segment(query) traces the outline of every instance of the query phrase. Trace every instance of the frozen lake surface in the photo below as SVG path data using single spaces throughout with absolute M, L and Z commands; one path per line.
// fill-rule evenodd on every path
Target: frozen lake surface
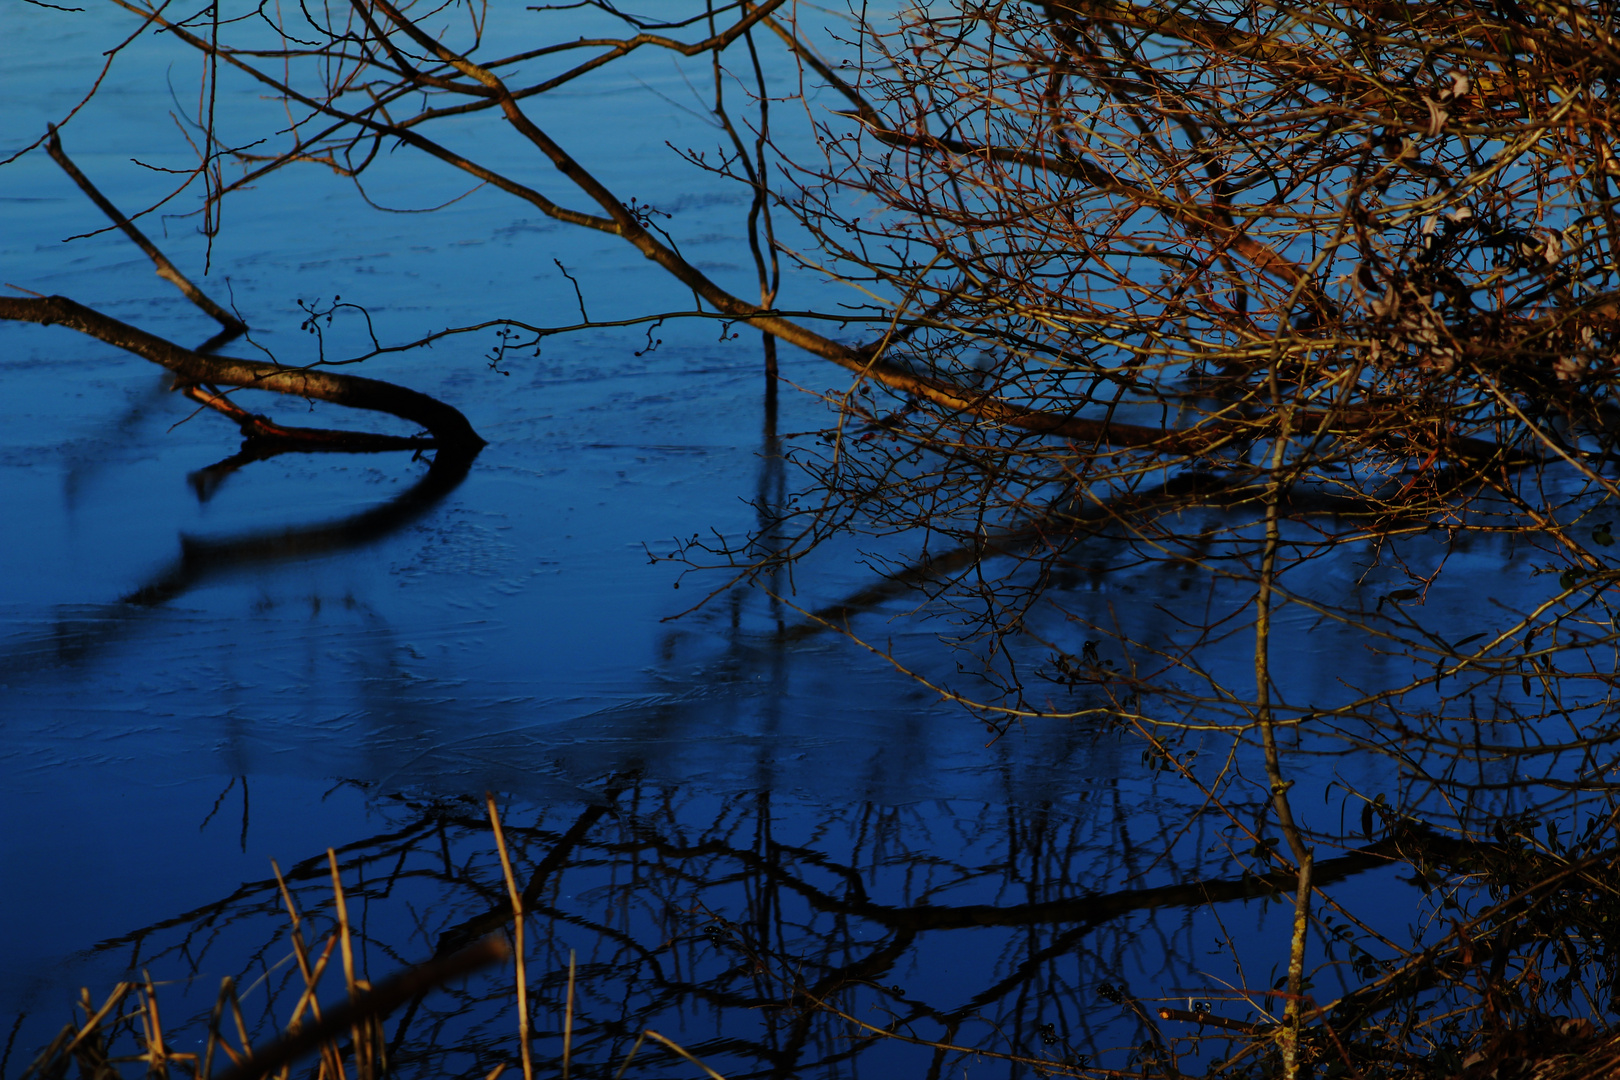
M 1200 967 L 1216 935 L 1267 941 L 1286 920 L 1255 901 L 1225 928 L 1168 895 L 1111 915 L 1078 907 L 994 921 L 986 909 L 1175 884 L 1200 874 L 1211 837 L 1197 805 L 1163 792 L 1133 743 L 1076 724 L 1029 724 L 1000 739 L 870 651 L 833 634 L 780 635 L 802 618 L 757 591 L 651 558 L 698 534 L 740 539 L 758 524 L 757 508 L 801 483 L 764 432 L 758 335 L 676 324 L 560 337 L 492 368 L 493 331 L 366 363 L 364 370 L 454 404 L 490 443 L 462 479 L 433 481 L 411 455 L 280 455 L 209 484 L 196 474 L 238 448 L 230 423 L 194 409 L 153 365 L 62 329 L 0 324 L 0 721 L 0 1017 L 19 1016 L 9 1070 L 60 1026 L 81 985 L 95 996 L 142 964 L 205 1009 L 223 973 L 248 981 L 279 926 L 268 861 L 287 867 L 346 850 L 385 966 L 426 958 L 442 928 L 478 909 L 493 850 L 476 826 L 486 790 L 498 794 L 528 866 L 564 851 L 549 885 L 548 960 L 586 964 L 598 1062 L 617 1059 L 638 1024 L 702 1046 L 722 1071 L 841 1076 L 852 1058 L 921 1075 L 929 1053 L 888 1042 L 866 1054 L 809 1028 L 778 1006 L 758 949 L 861 972 L 883 1009 L 954 1018 L 961 1035 L 1060 1059 L 1145 1039 L 1140 1018 L 1096 989 L 1126 984 L 1146 1000 L 1201 993 L 1234 972 Z M 312 357 L 301 305 L 360 304 L 385 342 L 503 315 L 556 325 L 578 316 L 569 268 L 598 320 L 691 305 L 667 277 L 618 240 L 560 227 L 418 155 L 399 153 L 368 176 L 367 198 L 420 213 L 377 212 L 343 179 L 315 166 L 275 174 L 229 201 L 208 268 L 189 193 L 143 224 L 202 287 L 243 313 L 257 342 L 290 362 Z M 741 231 L 744 193 L 680 162 L 671 147 L 715 145 L 694 70 L 659 55 L 546 99 L 555 135 L 627 193 L 660 206 L 690 259 L 746 295 L 754 274 Z M 117 233 L 72 240 L 106 223 L 40 149 L 0 169 L 0 262 L 11 285 L 71 298 L 188 346 L 215 330 Z M 161 39 L 130 49 L 61 138 L 79 165 L 127 210 L 159 200 L 173 177 L 140 164 L 181 167 L 169 113 L 197 76 Z M 73 107 L 127 19 L 10 5 L 2 154 L 22 148 Z M 838 601 L 875 580 L 858 544 L 833 542 L 776 584 L 809 610 Z M 1181 584 L 1170 572 L 1084 583 L 1075 602 L 1153 619 Z M 942 666 L 934 633 L 901 599 L 859 617 L 870 639 Z M 1290 648 L 1287 677 L 1334 687 L 1332 631 Z M 786 390 L 778 429 L 789 439 L 834 422 L 819 398 Z M 422 1069 L 488 1070 L 482 1018 L 440 1040 L 464 1055 Z M 849 388 L 844 372 L 785 349 L 784 378 L 813 391 Z M 250 404 L 292 424 L 353 425 L 338 409 L 279 398 Z M 326 332 L 331 356 L 362 345 L 363 321 L 344 311 Z M 792 279 L 781 303 L 808 306 L 831 286 Z M 234 86 L 222 110 L 258 108 L 256 90 Z M 1151 838 L 1184 835 L 1168 860 Z M 585 839 L 563 840 L 594 806 Z M 1345 890 L 1390 888 L 1371 874 Z M 158 583 L 160 603 L 129 602 Z

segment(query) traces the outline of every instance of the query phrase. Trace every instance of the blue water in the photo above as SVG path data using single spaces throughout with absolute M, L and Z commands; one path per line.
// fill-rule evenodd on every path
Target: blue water
M 588 331 L 489 366 L 493 331 L 366 363 L 363 372 L 431 393 L 461 409 L 490 444 L 454 489 L 398 515 L 386 534 L 314 555 L 213 565 L 146 606 L 122 600 L 173 575 L 185 542 L 221 542 L 338 522 L 406 498 L 428 469 L 407 454 L 279 456 L 231 475 L 203 502 L 187 477 L 237 450 L 233 426 L 174 395 L 153 365 L 58 328 L 0 326 L 0 814 L 0 1017 L 22 1015 L 9 1072 L 62 1023 L 79 986 L 96 995 L 143 962 L 157 979 L 196 980 L 201 1002 L 283 925 L 263 887 L 271 857 L 285 866 L 388 832 L 437 799 L 476 820 L 484 791 L 497 792 L 515 821 L 565 824 L 631 775 L 640 801 L 602 823 L 596 860 L 559 879 L 550 978 L 571 948 L 595 958 L 601 998 L 648 993 L 601 930 L 623 909 L 622 932 L 655 951 L 680 938 L 694 973 L 726 969 L 736 942 L 705 928 L 760 904 L 741 862 L 650 875 L 643 892 L 624 885 L 639 822 L 663 836 L 772 836 L 846 868 L 883 904 L 1008 903 L 1231 874 L 1197 802 L 1144 771 L 1137 744 L 1075 723 L 1028 724 L 992 741 L 981 725 L 870 651 L 831 634 L 784 642 L 772 632 L 799 617 L 757 591 L 650 558 L 697 534 L 741 540 L 758 521 L 752 499 L 801 482 L 764 434 L 760 343 L 751 331 L 723 341 L 715 324 L 669 324 L 656 330 Z M 690 298 L 618 240 L 564 229 L 485 189 L 431 214 L 369 210 L 349 182 L 313 166 L 276 174 L 226 204 L 224 230 L 207 252 L 189 193 L 143 223 L 171 258 L 249 321 L 254 342 L 290 362 L 313 357 L 299 301 L 362 304 L 387 342 L 500 315 L 553 325 L 578 317 L 567 265 L 598 319 L 690 306 Z M 1121 919 L 1103 928 L 963 929 L 925 934 L 875 981 L 954 1008 L 988 993 L 970 1037 L 1036 1054 L 1132 1044 L 1144 1038 L 1136 1018 L 1096 995 L 1097 982 L 1128 982 L 1145 1000 L 1203 996 L 1240 975 L 1209 953 L 1224 936 L 1246 944 L 1257 980 L 1285 954 L 1269 904 L 1229 908 L 1226 927 L 1188 908 Z M 680 164 L 668 146 L 714 146 L 693 67 L 660 55 L 547 100 L 553 133 L 628 195 L 657 202 L 696 264 L 745 295 L 753 288 L 738 189 Z M 0 263 L 10 284 L 74 299 L 188 345 L 214 331 L 119 235 L 63 240 L 105 224 L 41 150 L 0 169 Z M 196 81 L 194 60 L 143 39 L 62 134 L 68 153 L 126 210 L 156 202 L 173 178 L 140 166 L 186 164 L 168 112 Z M 22 147 L 73 106 L 127 21 L 110 10 L 76 14 L 9 4 L 0 154 Z M 370 899 L 378 972 L 430 954 L 437 930 L 478 899 L 444 881 L 416 880 Z M 746 1075 L 760 1060 L 713 1040 L 764 1024 L 757 1009 L 672 992 L 635 1019 L 703 1045 Z M 1182 594 L 1174 571 L 1153 571 L 1078 586 L 1065 602 L 1092 618 L 1136 618 L 1139 638 L 1175 632 L 1161 605 Z M 776 584 L 806 609 L 833 602 L 873 581 L 860 543 L 831 542 Z M 367 196 L 380 204 L 423 209 L 467 193 L 468 183 L 422 156 L 399 152 L 368 177 Z M 903 599 L 862 617 L 863 634 L 933 672 L 952 664 Z M 858 949 L 883 930 L 817 909 L 777 943 L 785 954 Z M 1331 698 L 1354 633 L 1325 629 L 1285 661 L 1300 686 Z M 251 403 L 288 423 L 399 428 L 286 399 Z M 833 422 L 819 399 L 786 388 L 778 429 L 791 437 Z M 785 351 L 784 377 L 812 391 L 848 386 L 837 369 Z M 442 848 L 490 873 L 489 838 L 464 822 Z M 197 913 L 246 884 L 255 908 L 227 931 Z M 361 320 L 346 313 L 327 331 L 328 356 L 364 348 Z M 266 107 L 252 87 L 231 87 L 223 114 L 248 125 Z M 494 163 L 533 169 L 515 144 L 469 132 Z M 801 274 L 782 293 L 788 307 L 826 299 L 832 287 Z M 884 1043 L 866 1067 L 915 1067 L 929 1052 Z M 1008 999 L 988 990 L 1030 964 L 1045 973 Z M 831 1050 L 801 1059 L 805 1075 L 842 1075 Z M 425 841 L 388 857 L 431 865 L 442 849 Z M 1210 649 L 1206 664 L 1246 664 L 1245 643 Z M 1390 888 L 1384 874 L 1344 885 L 1346 898 Z M 1335 767 L 1375 785 L 1381 765 L 1345 761 Z M 1318 582 L 1328 591 L 1354 587 L 1354 566 Z M 1311 619 L 1298 610 L 1284 617 L 1295 641 Z M 1461 556 L 1499 567 L 1504 552 Z

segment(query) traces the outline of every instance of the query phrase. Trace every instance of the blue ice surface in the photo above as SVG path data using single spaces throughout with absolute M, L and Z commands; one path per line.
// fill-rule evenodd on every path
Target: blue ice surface
M 784 821 L 805 833 L 848 806 L 907 807 L 949 855 L 955 826 L 1034 806 L 1062 816 L 1104 790 L 1162 827 L 1166 810 L 1130 745 L 1058 723 L 1017 728 L 990 746 L 982 726 L 872 652 L 831 634 L 785 645 L 771 636 L 780 609 L 758 590 L 732 589 L 674 620 L 727 578 L 652 560 L 693 536 L 742 540 L 758 521 L 749 501 L 773 481 L 762 415 L 758 336 L 702 322 L 661 326 L 651 352 L 646 327 L 563 336 L 490 367 L 494 330 L 367 362 L 364 374 L 399 381 L 457 406 L 490 442 L 460 486 L 383 537 L 319 555 L 219 566 L 152 606 L 124 600 L 173 571 L 188 542 L 220 542 L 341 521 L 403 497 L 428 469 L 407 454 L 285 456 L 247 466 L 200 502 L 186 477 L 236 451 L 232 426 L 175 395 L 151 364 L 59 328 L 0 325 L 0 726 L 0 926 L 30 929 L 0 936 L 0 1008 L 55 1018 L 79 985 L 102 986 L 125 974 L 130 955 L 93 946 L 218 898 L 267 870 L 369 834 L 380 815 L 368 792 L 477 796 L 489 789 L 534 806 L 583 806 L 626 770 L 708 805 L 769 791 L 785 799 Z M 690 306 L 690 297 L 616 238 L 566 228 L 419 155 L 392 153 L 366 180 L 370 200 L 415 209 L 466 196 L 433 214 L 371 211 L 348 181 L 313 166 L 276 173 L 229 201 L 207 270 L 190 194 L 145 221 L 149 232 L 206 289 L 242 311 L 257 343 L 289 363 L 314 358 L 300 302 L 361 304 L 386 342 L 502 315 L 552 325 L 578 316 L 569 267 L 598 319 Z M 690 110 L 664 105 L 651 126 L 640 83 L 702 111 L 683 78 L 664 56 L 628 77 L 556 96 L 555 134 L 632 195 L 667 206 L 691 256 L 742 294 L 753 286 L 737 188 L 679 163 L 669 146 L 711 146 L 718 134 Z M 214 330 L 115 232 L 63 243 L 104 223 L 46 156 L 35 150 L 2 172 L 0 254 L 8 282 L 66 296 L 186 344 Z M 168 117 L 168 53 L 143 40 L 62 136 L 80 166 L 127 209 L 159 199 L 171 178 L 131 163 L 183 164 Z M 119 27 L 28 8 L 7 14 L 39 60 L 0 73 L 9 111 L 38 128 L 65 112 Z M 871 582 L 857 544 L 833 542 L 776 585 L 811 609 Z M 863 617 L 870 640 L 939 668 L 932 628 L 898 618 L 898 605 Z M 937 983 L 962 968 L 993 968 L 1003 939 L 925 953 L 909 977 Z M 289 423 L 406 431 L 398 424 L 286 399 L 250 403 Z M 812 390 L 848 386 L 845 373 L 784 349 L 784 374 Z M 781 431 L 811 432 L 832 422 L 815 397 L 785 393 Z M 1329 632 L 1288 659 L 1331 694 L 1334 678 L 1316 662 L 1342 647 Z M 361 319 L 342 311 L 325 330 L 329 357 L 364 348 Z M 1116 599 L 1146 613 L 1163 582 L 1079 599 L 1099 619 Z M 496 164 L 535 168 L 509 140 L 468 135 Z M 784 304 L 826 295 L 824 284 L 790 282 Z M 225 108 L 252 114 L 259 92 L 237 85 Z M 33 128 L 11 126 L 0 153 L 33 139 Z M 638 141 L 602 137 L 629 127 L 658 134 Z M 1151 867 L 1136 885 L 1169 880 Z

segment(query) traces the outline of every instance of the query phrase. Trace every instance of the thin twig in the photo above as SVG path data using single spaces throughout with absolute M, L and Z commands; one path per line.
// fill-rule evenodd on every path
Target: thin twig
M 63 150 L 56 128 L 52 124 L 46 146 L 49 154 L 90 199 L 154 262 L 158 275 L 176 286 L 190 301 L 217 321 L 227 331 L 234 335 L 247 331 L 247 326 L 205 294 L 193 283 L 85 176 Z

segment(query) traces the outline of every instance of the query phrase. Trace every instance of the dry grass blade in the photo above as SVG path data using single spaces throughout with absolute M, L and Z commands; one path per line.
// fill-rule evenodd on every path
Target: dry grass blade
M 323 1020 L 254 1053 L 248 1061 L 222 1075 L 216 1080 L 255 1080 L 275 1072 L 370 1020 L 379 1019 L 417 995 L 504 959 L 510 954 L 507 944 L 497 938 L 489 938 L 448 958 L 412 967 L 369 990 L 358 988 L 354 1000 L 328 1012 Z
M 516 988 L 519 1017 L 519 1035 L 522 1067 L 525 1080 L 533 1080 L 532 1037 L 528 1006 L 524 930 L 523 896 L 516 883 L 508 850 L 493 797 L 486 792 L 486 807 L 497 847 L 512 909 Z M 564 1078 L 568 1074 L 564 1064 Z
M 103 1021 L 122 1001 L 126 996 L 136 988 L 136 984 L 128 982 L 120 982 L 100 1008 L 89 1016 L 77 1035 L 62 1051 L 63 1055 L 71 1053 L 88 1037 L 99 1031 Z M 88 1000 L 88 990 L 84 990 L 85 999 Z
M 564 1020 L 564 1038 L 561 1068 L 562 1080 L 569 1080 L 571 1063 L 573 1018 L 574 1018 L 576 978 L 576 953 L 570 949 L 567 989 Z
M 327 853 L 338 923 L 338 938 L 341 945 L 347 1000 L 352 1011 L 361 991 L 356 978 L 351 930 L 346 899 L 334 850 L 328 849 Z M 358 1015 L 350 1033 L 356 1069 L 361 1080 L 366 1080 L 375 1075 L 370 1066 L 367 1041 L 363 1037 Z M 341 1080 L 343 1073 L 340 1061 L 336 1076 Z
M 687 1050 L 668 1038 L 655 1031 L 648 1029 L 643 1033 L 645 1038 L 652 1039 L 699 1068 L 712 1080 L 725 1080 L 724 1077 Z
M 643 1031 L 637 1038 L 636 1042 L 631 1047 L 620 1067 L 614 1074 L 613 1080 L 621 1080 L 647 1038 L 647 1032 Z
M 317 1024 L 322 1019 L 318 996 L 318 987 L 336 944 L 336 938 L 328 939 L 321 956 L 312 969 L 309 962 L 308 949 L 303 936 L 303 920 L 277 863 L 272 859 L 272 868 L 280 894 L 292 925 L 290 938 L 305 988 L 287 1023 L 286 1030 L 289 1036 L 298 1032 L 306 1007 Z M 340 1076 L 342 1072 L 341 1058 L 333 1046 L 322 1046 L 323 1072 L 328 1076 Z
M 143 972 L 144 984 L 144 997 L 141 1017 L 144 1030 L 149 1074 L 155 1077 L 166 1077 L 169 1055 L 165 1045 L 155 986 L 149 972 Z
M 24 1080 L 34 1077 L 59 1077 L 65 1075 L 72 1057 L 78 1056 L 81 1075 L 87 1077 L 101 1076 L 105 1070 L 106 1055 L 102 1047 L 105 1021 L 130 993 L 136 989 L 137 983 L 120 982 L 99 1009 L 92 1009 L 88 989 L 83 989 L 81 1003 L 87 1018 L 82 1025 L 67 1024 L 22 1074 Z

